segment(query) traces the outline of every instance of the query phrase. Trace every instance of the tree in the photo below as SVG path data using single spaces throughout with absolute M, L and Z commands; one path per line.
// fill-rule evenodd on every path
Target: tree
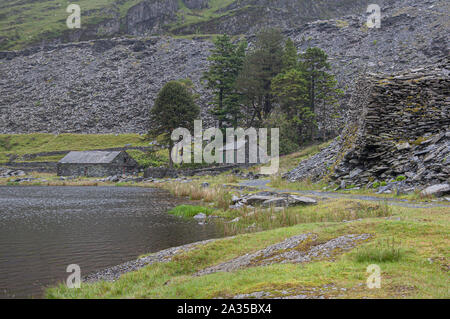
M 328 72 L 331 68 L 327 54 L 319 48 L 312 47 L 314 48 L 308 48 L 305 53 L 300 55 L 300 67 L 307 81 L 309 106 L 312 112 L 319 116 L 323 119 L 334 112 L 329 107 L 336 107 L 338 99 L 343 93 L 340 89 L 337 88 L 337 82 L 332 74 Z
M 214 97 L 212 114 L 219 120 L 219 128 L 232 126 L 236 128 L 240 115 L 239 96 L 235 88 L 235 81 L 242 67 L 247 42 L 243 41 L 238 45 L 232 43 L 230 38 L 226 35 L 221 35 L 214 41 L 215 47 L 208 59 L 211 63 L 208 71 L 203 74 L 203 79 L 207 80 L 207 87 L 213 91 Z
M 301 62 L 300 63 L 302 69 L 305 74 L 308 84 L 308 91 L 310 108 L 314 112 L 317 106 L 321 104 L 321 103 L 334 101 L 335 94 L 339 94 L 339 90 L 335 89 L 337 82 L 332 74 L 328 73 L 330 71 L 331 67 L 329 63 L 327 54 L 319 48 L 313 48 L 308 48 L 305 53 L 300 55 Z
M 245 99 L 246 113 L 249 118 L 248 125 L 261 124 L 274 108 L 274 97 L 271 90 L 271 81 L 282 70 L 283 42 L 283 37 L 280 31 L 275 29 L 267 29 L 260 32 L 257 37 L 254 47 L 246 56 L 241 72 L 238 77 L 237 82 L 237 86 L 240 92 Z
M 297 50 L 293 41 L 289 38 L 285 41 L 285 46 L 283 50 L 282 63 L 282 71 L 284 72 L 297 67 L 298 65 L 298 57 Z
M 194 99 L 188 87 L 179 81 L 171 81 L 166 83 L 159 93 L 153 107 L 150 111 L 150 127 L 149 134 L 153 136 L 162 135 L 163 141 L 169 145 L 169 164 L 172 168 L 173 163 L 170 152 L 174 144 L 170 137 L 173 130 L 180 127 L 186 128 L 193 131 L 194 120 L 198 118 L 200 111 L 199 107 L 195 104 Z
M 273 94 L 278 97 L 280 109 L 286 116 L 296 134 L 296 143 L 300 144 L 311 136 L 308 134 L 315 125 L 314 113 L 313 113 L 308 104 L 307 80 L 305 78 L 304 73 L 298 69 L 292 68 L 283 73 L 281 73 L 273 79 L 272 86 Z

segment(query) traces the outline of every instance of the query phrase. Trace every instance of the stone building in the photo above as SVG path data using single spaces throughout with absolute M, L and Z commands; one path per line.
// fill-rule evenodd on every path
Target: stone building
M 138 165 L 136 161 L 124 151 L 72 151 L 57 163 L 57 176 L 81 176 L 98 177 L 127 174 L 133 174 L 138 172 Z
M 256 148 L 256 152 L 253 154 L 250 153 L 250 149 L 248 140 L 247 138 L 243 140 L 240 140 L 225 144 L 222 148 L 219 148 L 219 151 L 223 152 L 223 163 L 227 163 L 227 153 L 232 152 L 233 154 L 233 160 L 232 164 L 263 164 L 268 162 L 270 158 L 266 154 L 266 150 L 262 149 L 257 143 Z M 240 158 L 241 155 L 244 158 Z

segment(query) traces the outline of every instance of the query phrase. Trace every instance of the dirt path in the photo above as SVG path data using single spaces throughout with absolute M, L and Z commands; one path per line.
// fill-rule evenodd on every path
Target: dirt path
M 439 203 L 431 203 L 413 202 L 405 199 L 389 198 L 382 198 L 374 196 L 364 195 L 350 194 L 346 194 L 334 192 L 311 191 L 307 191 L 284 189 L 277 189 L 266 185 L 271 181 L 269 180 L 257 179 L 259 180 L 246 180 L 240 183 L 239 182 L 239 186 L 244 187 L 263 190 L 278 193 L 292 193 L 305 195 L 309 195 L 324 199 L 329 198 L 340 198 L 353 199 L 378 202 L 382 201 L 386 201 L 389 205 L 393 205 L 402 207 L 413 208 L 423 208 L 446 207 L 450 207 L 450 205 L 443 204 Z

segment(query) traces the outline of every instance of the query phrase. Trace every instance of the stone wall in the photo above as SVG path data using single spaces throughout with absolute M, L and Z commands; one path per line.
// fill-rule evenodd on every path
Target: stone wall
M 26 172 L 31 172 L 52 173 L 56 173 L 57 162 L 20 162 L 18 163 L 1 163 L 0 165 L 0 169 L 1 171 L 1 166 L 3 166 L 3 168 L 14 170 L 20 170 Z
M 443 60 L 436 66 L 426 67 L 393 76 L 370 74 L 360 80 L 357 86 L 358 92 L 352 99 L 350 103 L 353 110 L 348 125 L 339 139 L 328 148 L 309 160 L 302 163 L 295 169 L 285 176 L 290 180 L 297 180 L 309 177 L 315 180 L 327 176 L 343 186 L 370 186 L 376 183 L 388 182 L 394 180 L 417 185 L 426 185 L 450 181 L 450 79 L 449 75 L 450 65 L 448 60 Z M 314 170 L 307 169 L 314 166 Z
M 218 166 L 202 168 L 198 169 L 174 169 L 162 167 L 151 167 L 147 168 L 144 172 L 144 178 L 173 178 L 181 176 L 194 176 L 217 175 L 224 172 L 234 169 L 242 167 L 248 167 L 248 164 L 239 164 L 225 165 L 226 164 Z
M 129 166 L 109 164 L 83 164 L 61 163 L 57 163 L 57 176 L 78 176 L 101 177 L 126 174 L 133 174 L 138 172 L 137 166 Z

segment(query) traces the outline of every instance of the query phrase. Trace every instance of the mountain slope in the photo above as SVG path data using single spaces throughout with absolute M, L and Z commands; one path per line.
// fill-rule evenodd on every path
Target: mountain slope
M 266 26 L 285 28 L 294 28 L 318 19 L 328 19 L 350 14 L 364 14 L 370 0 L 283 0 L 279 1 L 267 0 L 80 0 L 75 3 L 81 7 L 81 29 L 67 29 L 66 20 L 70 14 L 65 11 L 69 3 L 65 0 L 42 0 L 29 2 L 22 0 L 9 0 L 0 2 L 0 50 L 18 49 L 31 45 L 53 42 L 70 42 L 124 35 L 160 35 L 164 34 L 181 35 L 226 33 L 231 34 L 251 34 Z M 395 0 L 384 0 L 380 3 L 389 3 Z
M 191 78 L 200 97 L 199 104 L 202 108 L 202 119 L 211 123 L 208 114 L 210 95 L 199 79 L 208 66 L 206 59 L 212 47 L 212 42 L 196 39 L 186 39 L 163 36 L 155 37 L 111 39 L 36 47 L 16 52 L 0 52 L 0 133 L 57 132 L 99 133 L 122 132 L 146 132 L 148 111 L 164 82 L 184 78 Z M 449 29 L 448 20 L 448 0 L 438 0 L 426 2 L 417 0 L 397 0 L 394 6 L 384 6 L 381 29 L 368 29 L 365 25 L 365 14 L 346 16 L 338 19 L 315 21 L 283 32 L 293 39 L 299 51 L 314 46 L 324 49 L 329 56 L 341 88 L 346 92 L 337 110 L 328 109 L 318 110 L 319 130 L 324 137 L 335 136 L 344 125 L 348 108 L 348 101 L 354 90 L 354 84 L 360 73 L 365 71 L 376 72 L 381 71 L 389 73 L 433 63 L 438 59 L 449 55 L 448 46 Z M 248 36 L 249 43 L 253 41 L 253 36 Z

